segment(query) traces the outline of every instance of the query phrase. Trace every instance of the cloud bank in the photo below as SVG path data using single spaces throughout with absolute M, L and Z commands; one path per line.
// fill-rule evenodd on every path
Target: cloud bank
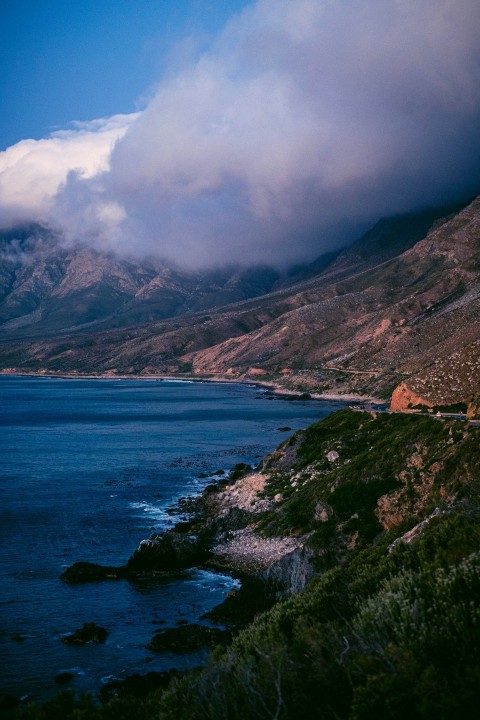
M 5 227 L 19 221 L 39 220 L 62 230 L 68 242 L 92 242 L 126 254 L 155 254 L 193 267 L 231 261 L 288 262 L 314 256 L 352 239 L 380 216 L 453 200 L 480 189 L 480 46 L 478 42 L 480 4 L 474 0 L 258 0 L 232 19 L 208 50 L 187 65 L 168 72 L 143 112 L 83 124 L 40 141 L 24 140 L 0 154 L 0 224 Z

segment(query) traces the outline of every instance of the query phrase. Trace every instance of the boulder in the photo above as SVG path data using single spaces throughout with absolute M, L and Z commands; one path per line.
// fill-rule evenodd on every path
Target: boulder
M 177 532 L 172 530 L 152 537 L 147 540 L 143 540 L 128 562 L 127 567 L 127 572 L 170 571 L 192 567 L 201 563 L 205 560 L 208 554 L 202 542 L 198 537 Z
M 88 643 L 104 643 L 109 633 L 106 629 L 99 626 L 92 622 L 86 622 L 84 625 L 73 633 L 62 638 L 63 642 L 70 645 L 84 645 Z
M 327 522 L 333 514 L 333 510 L 331 506 L 327 503 L 322 501 L 318 501 L 315 507 L 315 511 L 314 518 L 316 521 L 323 522 Z
M 272 588 L 272 584 L 257 575 L 245 574 L 242 578 L 242 583 L 239 589 L 232 589 L 227 595 L 224 601 L 203 615 L 202 619 L 207 619 L 216 623 L 224 623 L 235 627 L 245 626 L 253 620 L 256 615 L 270 609 L 276 601 L 276 588 Z
M 120 579 L 125 577 L 125 567 L 120 567 L 102 566 L 95 563 L 85 562 L 76 562 L 71 566 L 61 575 L 61 579 L 65 582 L 70 583 L 80 583 L 85 582 L 100 581 L 108 579 Z

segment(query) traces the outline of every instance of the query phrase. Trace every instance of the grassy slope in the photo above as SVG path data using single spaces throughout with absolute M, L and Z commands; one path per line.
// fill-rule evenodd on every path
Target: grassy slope
M 116 698 L 97 709 L 89 699 L 74 704 L 68 694 L 41 708 L 22 710 L 21 718 L 161 719 L 312 718 L 464 718 L 477 717 L 480 681 L 480 436 L 479 431 L 456 421 L 441 422 L 428 417 L 380 415 L 340 411 L 294 436 L 266 461 L 273 473 L 267 492 L 284 495 L 276 513 L 263 516 L 263 532 L 309 533 L 308 543 L 316 549 L 316 565 L 321 572 L 305 592 L 278 603 L 272 610 L 258 617 L 226 650 L 217 648 L 207 669 L 174 681 L 166 691 L 149 694 L 146 699 Z M 410 544 L 392 542 L 434 511 L 439 510 Z M 325 454 L 334 449 L 339 459 L 330 463 Z

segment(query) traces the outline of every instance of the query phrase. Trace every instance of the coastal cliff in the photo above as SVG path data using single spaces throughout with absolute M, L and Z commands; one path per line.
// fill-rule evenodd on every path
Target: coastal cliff
M 404 411 L 416 406 L 432 407 L 432 404 L 430 400 L 417 394 L 412 390 L 408 386 L 405 382 L 401 382 L 395 389 L 392 394 L 390 405 L 390 409 L 393 411 Z

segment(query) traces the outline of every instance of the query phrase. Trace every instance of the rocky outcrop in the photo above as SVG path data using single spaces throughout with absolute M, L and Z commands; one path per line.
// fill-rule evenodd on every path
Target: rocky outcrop
M 78 583 L 135 578 L 140 575 L 180 570 L 202 564 L 207 558 L 209 553 L 206 540 L 188 533 L 190 524 L 186 523 L 185 532 L 168 531 L 142 541 L 137 549 L 125 565 L 117 567 L 107 566 L 86 562 L 76 562 L 60 576 L 63 581 L 69 583 Z
M 109 633 L 106 629 L 99 626 L 92 622 L 86 622 L 82 627 L 78 629 L 73 633 L 62 638 L 63 642 L 69 645 L 84 645 L 88 643 L 104 643 L 108 637 Z
M 420 536 L 421 536 L 425 529 L 432 519 L 445 514 L 445 511 L 440 510 L 437 506 L 434 511 L 411 529 L 393 541 L 388 547 L 388 551 L 391 553 L 400 543 L 409 544 Z
M 402 382 L 394 390 L 391 398 L 390 409 L 393 411 L 405 411 L 413 408 L 417 406 L 421 406 L 432 407 L 432 403 L 428 399 L 417 394 L 409 388 L 406 382 Z
M 126 577 L 126 569 L 122 567 L 104 566 L 94 563 L 80 561 L 75 563 L 71 566 L 61 575 L 61 579 L 65 582 L 70 583 L 76 583 L 102 581 L 109 579 L 120 579 Z
M 471 420 L 476 419 L 480 419 L 480 397 L 474 397 L 470 402 L 467 407 L 467 411 L 466 415 L 467 419 Z
M 141 572 L 177 570 L 194 566 L 203 563 L 208 555 L 203 542 L 196 536 L 173 531 L 169 531 L 142 541 L 137 549 L 127 563 L 127 571 Z
M 264 571 L 260 577 L 270 586 L 274 589 L 276 597 L 285 597 L 305 590 L 315 575 L 315 571 L 312 561 L 315 554 L 312 550 L 304 546 L 300 546 L 291 552 L 283 556 Z

